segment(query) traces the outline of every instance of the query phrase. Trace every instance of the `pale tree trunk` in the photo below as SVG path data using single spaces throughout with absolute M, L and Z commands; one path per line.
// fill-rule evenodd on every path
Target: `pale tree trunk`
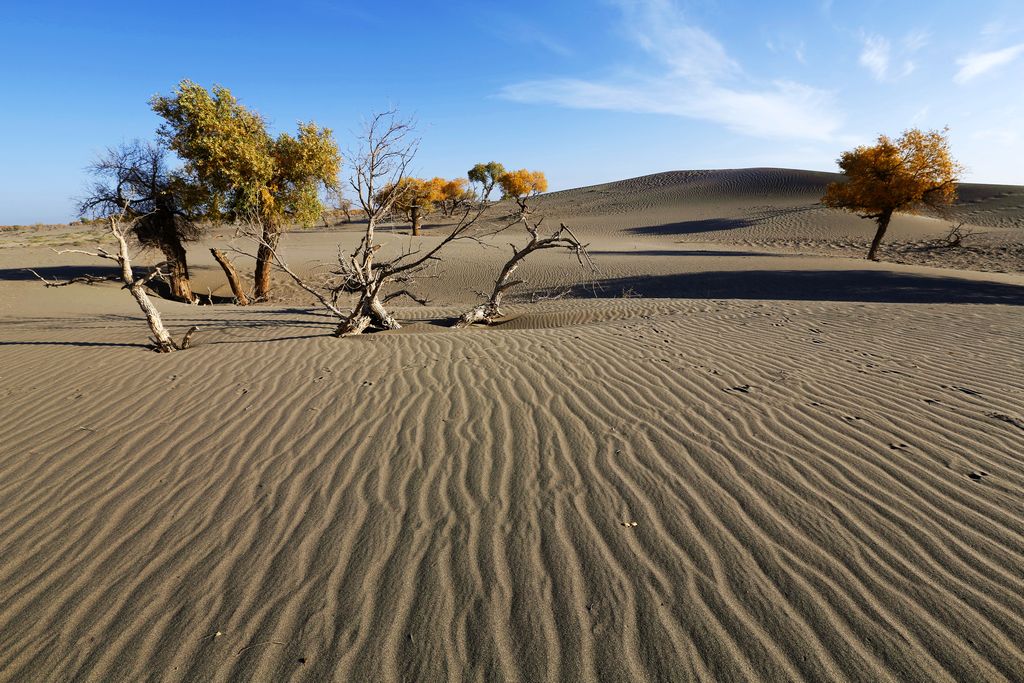
M 353 336 L 361 334 L 371 325 L 382 330 L 394 330 L 401 329 L 400 323 L 390 314 L 378 295 L 379 287 L 361 293 L 359 300 L 348 317 L 341 322 L 336 329 L 335 335 L 341 337 Z
M 382 329 L 389 330 L 401 329 L 401 325 L 397 321 L 388 311 L 385 307 L 377 294 L 375 294 L 370 298 L 368 306 L 374 324 Z
M 487 301 L 475 307 L 461 316 L 455 324 L 457 328 L 467 327 L 480 322 L 490 324 L 501 315 L 500 306 L 504 292 L 522 281 L 511 280 L 511 276 L 518 268 L 529 251 L 524 250 L 518 252 L 505 264 L 496 281 L 490 297 Z
M 893 213 L 892 211 L 885 211 L 878 216 L 877 221 L 877 230 L 867 256 L 867 260 L 877 260 L 877 253 L 883 238 L 886 232 Z
M 221 267 L 224 272 L 235 299 L 238 305 L 245 306 L 249 305 L 249 300 L 242 287 L 240 279 L 231 261 L 219 250 L 211 247 L 210 252 Z
M 512 276 L 530 254 L 541 250 L 557 248 L 565 249 L 575 252 L 581 264 L 585 262 L 593 266 L 587 254 L 585 245 L 581 244 L 570 228 L 563 223 L 558 230 L 547 237 L 540 239 L 538 231 L 539 224 L 531 225 L 523 215 L 522 219 L 531 237 L 530 241 L 520 249 L 512 245 L 513 255 L 504 265 L 495 281 L 490 297 L 485 301 L 464 314 L 454 323 L 454 327 L 461 328 L 468 327 L 478 323 L 490 324 L 501 315 L 500 305 L 505 292 L 518 284 L 522 284 L 524 280 L 513 280 Z
M 379 296 L 382 283 L 374 266 L 374 255 L 379 246 L 374 244 L 376 220 L 372 215 L 368 221 L 366 232 L 363 239 L 361 263 L 357 266 L 356 274 L 360 282 L 360 298 L 350 313 L 336 328 L 335 335 L 341 337 L 359 335 L 372 325 L 385 330 L 401 329 L 401 325 L 387 310 Z
M 116 220 L 112 217 L 110 221 L 111 231 L 118 243 L 118 255 L 115 259 L 121 267 L 121 278 L 124 283 L 144 314 L 153 336 L 154 349 L 160 352 L 169 352 L 183 349 L 188 347 L 192 334 L 199 329 L 193 326 L 185 335 L 180 345 L 175 342 L 163 324 L 162 319 L 159 312 L 153 304 L 145 290 L 145 286 L 150 278 L 135 279 L 132 269 L 127 241 Z

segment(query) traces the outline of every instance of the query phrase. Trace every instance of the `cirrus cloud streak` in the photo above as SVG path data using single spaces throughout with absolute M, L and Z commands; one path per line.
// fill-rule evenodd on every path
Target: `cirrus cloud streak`
M 622 12 L 627 36 L 635 47 L 654 58 L 660 67 L 658 75 L 631 75 L 588 80 L 570 77 L 529 80 L 507 85 L 499 91 L 499 97 L 516 102 L 553 105 L 569 108 L 669 115 L 714 122 L 736 132 L 757 137 L 809 140 L 832 140 L 843 123 L 835 106 L 832 92 L 784 79 L 757 82 L 746 76 L 741 67 L 714 36 L 689 22 L 680 10 L 668 0 L 618 0 L 614 3 Z

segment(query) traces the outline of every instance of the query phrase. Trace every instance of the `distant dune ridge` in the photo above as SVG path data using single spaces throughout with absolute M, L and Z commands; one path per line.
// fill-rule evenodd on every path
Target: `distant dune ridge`
M 458 680 L 1020 681 L 1024 658 L 1024 187 L 967 185 L 949 218 L 898 216 L 878 264 L 862 259 L 873 229 L 869 222 L 816 205 L 832 174 L 774 169 L 673 172 L 544 195 L 534 202 L 538 214 L 573 225 L 601 270 L 591 278 L 563 254 L 541 253 L 522 270 L 527 282 L 494 328 L 453 331 L 443 325 L 475 302 L 509 252 L 507 233 L 490 248 L 458 245 L 433 278 L 418 283 L 431 305 L 396 309 L 404 329 L 345 341 L 328 336 L 333 326 L 281 278 L 273 303 L 247 308 L 157 302 L 175 333 L 198 324 L 194 349 L 165 356 L 144 351 L 145 329 L 130 298 L 113 283 L 46 288 L 25 267 L 51 279 L 104 270 L 104 265 L 50 247 L 93 243 L 87 226 L 2 232 L 0 245 L 0 681 Z M 307 273 L 359 239 L 357 225 L 288 233 L 284 252 Z M 228 245 L 227 230 L 189 248 L 196 292 L 228 293 L 207 247 Z M 954 219 L 977 231 L 958 251 L 935 246 Z M 403 225 L 384 229 L 384 252 L 415 246 Z M 439 226 L 427 220 L 423 244 L 436 240 Z M 566 299 L 530 303 L 532 297 L 567 291 Z

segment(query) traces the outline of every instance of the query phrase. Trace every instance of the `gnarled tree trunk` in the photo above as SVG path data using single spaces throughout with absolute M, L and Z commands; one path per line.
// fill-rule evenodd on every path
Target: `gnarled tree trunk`
M 401 329 L 401 325 L 387 309 L 379 297 L 379 287 L 371 291 L 364 291 L 349 316 L 340 323 L 336 329 L 335 335 L 339 337 L 354 336 L 362 333 L 371 326 L 382 330 L 394 330 Z
M 528 256 L 536 251 L 555 248 L 566 249 L 575 252 L 581 264 L 590 262 L 585 245 L 581 244 L 571 229 L 563 223 L 558 230 L 547 237 L 541 238 L 538 233 L 539 223 L 531 225 L 526 218 L 526 207 L 525 202 L 520 205 L 523 211 L 521 219 L 530 235 L 530 241 L 520 249 L 512 245 L 513 255 L 504 265 L 495 281 L 490 297 L 485 301 L 464 314 L 454 323 L 454 327 L 463 328 L 479 323 L 490 325 L 501 315 L 500 305 L 505 292 L 518 284 L 522 284 L 523 280 L 513 280 L 512 276 Z
M 280 236 L 280 228 L 272 222 L 264 222 L 262 227 L 263 231 L 262 240 L 258 249 L 254 277 L 255 281 L 254 292 L 254 299 L 258 301 L 267 300 L 271 289 L 271 279 L 274 253 L 277 248 Z
M 877 219 L 877 229 L 867 256 L 867 260 L 877 260 L 877 253 L 892 217 L 893 213 L 890 209 L 881 213 Z
M 189 303 L 196 303 L 196 298 L 191 288 L 185 248 L 180 241 L 169 236 L 161 244 L 161 248 L 168 266 L 169 276 L 170 297 Z
M 411 207 L 412 236 L 419 236 L 422 223 L 422 217 L 420 207 L 415 205 Z

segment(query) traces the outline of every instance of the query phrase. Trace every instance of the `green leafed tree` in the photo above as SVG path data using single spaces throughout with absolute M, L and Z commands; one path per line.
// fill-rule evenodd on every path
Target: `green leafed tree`
M 186 172 L 193 176 L 209 195 L 209 205 L 216 216 L 258 222 L 262 231 L 262 241 L 257 255 L 254 296 L 257 300 L 266 299 L 270 293 L 273 252 L 287 223 L 314 224 L 325 210 L 321 198 L 322 191 L 337 192 L 341 158 L 331 130 L 310 123 L 299 123 L 296 136 L 283 133 L 274 138 L 268 131 L 265 120 L 257 113 L 240 104 L 227 88 L 216 85 L 210 90 L 184 79 L 170 96 L 155 95 L 149 104 L 164 120 L 157 134 L 185 163 Z
M 481 188 L 480 195 L 481 200 L 488 201 L 491 192 L 495 186 L 499 181 L 500 177 L 505 174 L 505 167 L 500 163 L 495 161 L 491 161 L 486 163 L 478 163 L 468 171 L 467 176 L 470 182 L 480 185 Z

